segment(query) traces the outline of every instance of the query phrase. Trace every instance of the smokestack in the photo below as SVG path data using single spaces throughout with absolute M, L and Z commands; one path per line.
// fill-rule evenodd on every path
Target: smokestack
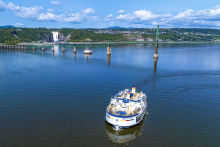
M 136 91 L 136 87 L 134 86 L 132 86 L 132 92 L 134 95 Z
M 127 99 L 130 99 L 130 91 L 127 91 Z

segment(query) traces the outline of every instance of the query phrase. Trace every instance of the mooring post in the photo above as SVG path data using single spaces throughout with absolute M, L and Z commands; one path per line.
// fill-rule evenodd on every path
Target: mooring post
M 158 49 L 159 35 L 159 25 L 157 25 L 156 39 L 155 50 L 154 58 L 158 58 Z
M 76 47 L 74 47 L 74 53 L 76 53 Z
M 54 52 L 54 47 L 52 47 L 52 52 Z
M 45 51 L 44 47 L 42 47 L 42 51 Z
M 35 47 L 33 45 L 33 51 L 35 51 Z
M 65 48 L 63 46 L 62 48 L 62 52 L 64 53 L 65 52 Z
M 25 50 L 27 50 L 27 47 L 25 45 Z
M 112 44 L 108 43 L 107 51 L 107 55 L 111 55 L 111 45 Z

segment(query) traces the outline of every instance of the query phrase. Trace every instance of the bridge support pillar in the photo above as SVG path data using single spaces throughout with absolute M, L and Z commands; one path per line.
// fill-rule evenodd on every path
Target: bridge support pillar
M 107 55 L 111 55 L 111 47 L 110 44 L 107 48 Z
M 89 48 L 86 46 L 86 51 L 85 49 L 84 54 L 92 54 L 92 51 L 87 49 Z
M 157 59 L 158 57 L 158 49 L 159 35 L 159 25 L 157 25 L 156 39 L 155 50 L 154 59 Z

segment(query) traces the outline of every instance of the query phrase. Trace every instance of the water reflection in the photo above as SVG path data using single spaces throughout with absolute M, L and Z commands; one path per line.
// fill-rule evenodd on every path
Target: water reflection
M 76 53 L 74 53 L 74 59 L 76 59 Z
M 154 58 L 154 73 L 156 73 L 157 68 L 157 64 L 158 58 Z
M 111 142 L 112 143 L 114 143 L 122 145 L 128 145 L 132 143 L 133 143 L 134 140 L 139 136 L 140 136 L 141 132 L 143 129 L 144 121 L 140 121 L 142 122 L 140 124 L 130 128 L 121 130 L 117 130 L 117 131 L 113 129 L 113 126 L 112 126 L 106 122 L 105 125 L 106 123 L 106 131 L 108 138 Z
M 88 57 L 92 54 L 84 54 L 84 55 L 86 58 L 88 62 Z
M 107 55 L 107 61 L 108 65 L 110 65 L 111 59 L 111 55 Z
M 58 45 L 54 45 L 53 47 L 54 49 L 54 53 L 55 55 L 59 55 L 59 46 Z

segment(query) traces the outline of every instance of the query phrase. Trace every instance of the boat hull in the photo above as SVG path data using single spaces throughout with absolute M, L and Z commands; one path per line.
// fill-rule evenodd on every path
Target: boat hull
M 127 128 L 132 127 L 140 123 L 147 111 L 147 105 L 146 105 L 141 113 L 137 114 L 138 115 L 128 116 L 117 116 L 112 114 L 107 111 L 106 112 L 106 120 L 109 124 L 113 125 L 116 129 L 125 128 Z

